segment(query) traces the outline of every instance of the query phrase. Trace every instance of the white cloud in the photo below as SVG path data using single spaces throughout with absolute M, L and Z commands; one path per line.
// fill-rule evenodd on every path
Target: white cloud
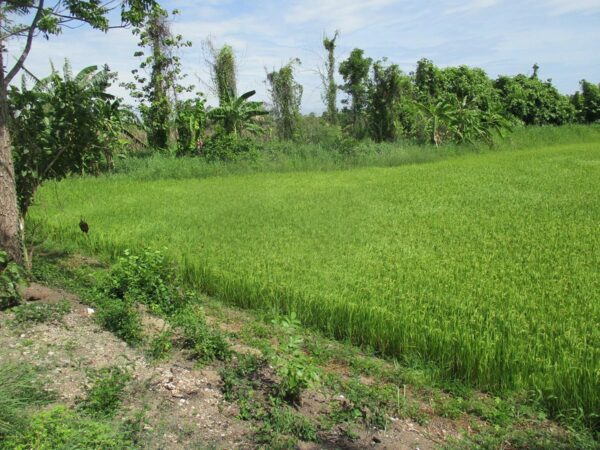
M 542 0 L 544 1 L 536 0 L 534 1 L 541 7 L 548 10 L 551 14 L 558 15 L 577 12 L 590 13 L 600 12 L 600 0 Z
M 470 0 L 468 1 L 463 1 L 454 3 L 448 7 L 445 11 L 446 14 L 462 14 L 476 12 L 480 10 L 488 8 L 497 5 L 501 0 Z

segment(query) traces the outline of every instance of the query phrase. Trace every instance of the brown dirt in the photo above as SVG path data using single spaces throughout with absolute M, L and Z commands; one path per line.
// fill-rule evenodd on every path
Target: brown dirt
M 224 448 L 254 448 L 252 424 L 237 419 L 239 410 L 236 404 L 225 402 L 221 392 L 221 380 L 216 367 L 195 368 L 193 363 L 176 354 L 167 362 L 155 363 L 148 360 L 140 349 L 133 348 L 101 328 L 92 320 L 93 310 L 80 303 L 77 297 L 67 292 L 32 283 L 25 291 L 25 300 L 53 303 L 66 299 L 72 304 L 72 311 L 59 323 L 38 324 L 22 329 L 6 326 L 11 316 L 10 311 L 0 312 L 0 349 L 0 364 L 10 360 L 29 363 L 47 370 L 49 387 L 57 392 L 59 401 L 71 406 L 84 396 L 90 382 L 87 371 L 115 365 L 128 369 L 134 375 L 123 409 L 133 411 L 146 408 L 145 440 L 142 444 L 143 448 L 153 449 Z M 352 429 L 359 437 L 350 441 L 341 425 L 326 433 L 320 433 L 322 444 L 300 443 L 299 449 L 333 448 L 348 449 L 374 448 L 378 449 L 419 450 L 433 449 L 445 439 L 446 430 L 457 433 L 450 424 L 436 423 L 429 427 L 422 427 L 408 420 L 393 418 L 387 430 Z M 331 402 L 336 400 L 316 391 L 306 391 L 298 411 L 316 422 L 328 414 Z M 143 311 L 144 326 L 149 334 L 160 332 L 165 326 L 163 321 Z M 260 356 L 260 350 L 235 341 L 232 348 L 241 353 L 254 353 Z M 340 364 L 331 364 L 325 369 L 348 376 L 348 368 Z M 239 333 L 243 324 L 229 321 L 222 328 L 229 332 Z M 273 370 L 268 367 L 263 375 L 266 388 L 273 383 Z M 364 380 L 368 385 L 377 382 L 371 377 L 365 376 Z

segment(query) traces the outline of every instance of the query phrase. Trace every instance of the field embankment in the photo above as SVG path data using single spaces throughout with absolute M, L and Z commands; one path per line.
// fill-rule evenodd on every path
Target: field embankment
M 305 324 L 315 326 L 330 335 L 375 348 L 388 355 L 433 361 L 445 376 L 457 378 L 484 389 L 533 391 L 552 413 L 574 415 L 579 408 L 591 422 L 600 408 L 600 226 L 600 139 L 592 139 L 589 134 L 576 143 L 549 146 L 542 136 L 531 147 L 444 159 L 433 164 L 359 168 L 353 170 L 252 174 L 181 179 L 126 176 L 73 179 L 44 186 L 30 215 L 52 239 L 96 251 L 116 253 L 126 248 L 166 247 L 190 284 L 240 306 L 295 311 Z M 81 216 L 91 225 L 90 234 L 84 237 L 76 227 Z

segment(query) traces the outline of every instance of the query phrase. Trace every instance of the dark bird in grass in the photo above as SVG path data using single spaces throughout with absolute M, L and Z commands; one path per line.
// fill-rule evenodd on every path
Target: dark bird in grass
M 89 230 L 89 226 L 87 222 L 85 222 L 83 218 L 81 218 L 79 223 L 79 227 L 83 233 L 87 234 Z

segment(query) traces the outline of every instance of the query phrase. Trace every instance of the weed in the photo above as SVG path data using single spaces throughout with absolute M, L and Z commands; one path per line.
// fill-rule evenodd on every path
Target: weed
M 132 447 L 132 443 L 120 431 L 118 427 L 111 423 L 78 415 L 75 411 L 69 409 L 65 406 L 60 405 L 48 410 L 42 411 L 35 414 L 24 428 L 8 436 L 4 442 L 0 443 L 0 448 L 15 450 L 37 449 L 41 450 L 62 449 L 84 449 L 121 450 Z
M 160 333 L 153 338 L 150 342 L 148 346 L 147 353 L 152 359 L 157 360 L 161 360 L 167 358 L 172 350 L 173 346 L 173 331 L 169 330 L 165 330 Z
M 29 303 L 23 304 L 12 309 L 14 316 L 14 322 L 21 325 L 28 323 L 32 324 L 37 323 L 54 322 L 59 321 L 72 310 L 70 304 L 67 300 L 62 300 L 56 304 L 34 303 Z
M 203 310 L 199 306 L 189 305 L 177 313 L 171 320 L 179 345 L 183 348 L 189 351 L 190 357 L 203 363 L 207 363 L 215 359 L 223 361 L 228 360 L 231 356 L 231 350 L 229 344 L 221 332 L 210 327 L 206 322 Z
M 302 350 L 303 340 L 299 333 L 298 328 L 300 324 L 293 312 L 290 316 L 282 318 L 278 323 L 283 329 L 286 334 L 286 340 L 280 347 L 281 355 L 277 355 L 273 358 L 280 381 L 277 387 L 277 394 L 280 398 L 293 404 L 299 403 L 302 392 L 308 388 L 316 385 L 320 379 L 316 368 L 311 361 Z
M 124 299 L 103 298 L 99 299 L 94 303 L 97 308 L 95 318 L 100 325 L 120 338 L 131 345 L 135 345 L 140 343 L 142 339 L 143 329 L 140 315 L 133 301 L 128 297 Z
M 128 297 L 133 299 L 137 302 L 148 305 L 153 312 L 163 314 L 172 314 L 186 302 L 186 298 L 177 291 L 176 287 L 179 283 L 172 267 L 166 260 L 162 252 L 158 251 L 152 251 L 147 249 L 138 254 L 134 254 L 126 249 L 124 254 L 112 268 L 101 289 L 104 294 L 112 298 L 121 299 Z
M 80 409 L 95 418 L 112 418 L 117 412 L 123 399 L 124 390 L 131 379 L 131 375 L 125 370 L 118 367 L 107 367 L 91 373 L 93 383 L 87 394 L 87 396 L 79 405 Z

